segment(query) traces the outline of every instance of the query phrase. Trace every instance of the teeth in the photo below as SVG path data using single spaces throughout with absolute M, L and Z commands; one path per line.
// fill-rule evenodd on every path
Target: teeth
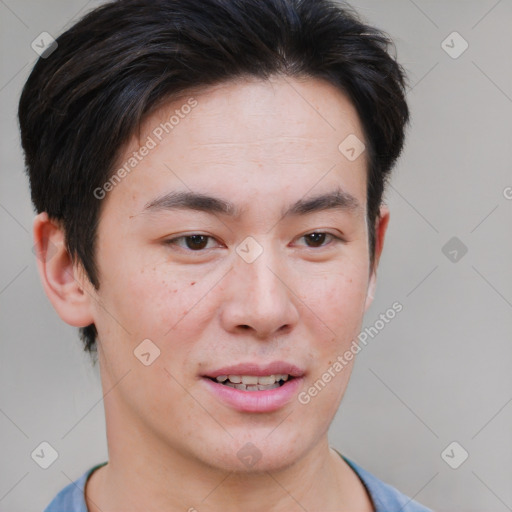
M 275 383 L 277 379 L 278 376 L 274 375 L 269 375 L 271 376 L 264 376 L 260 377 L 257 379 L 257 383 L 261 385 L 270 385 Z
M 268 386 L 263 385 L 259 384 L 258 385 L 258 389 L 261 390 L 273 389 L 279 387 L 280 387 L 278 383 L 277 382 L 273 384 Z
M 241 383 L 239 384 L 232 384 L 233 387 L 240 390 L 247 391 L 257 391 L 274 389 L 279 387 L 279 383 L 274 383 L 270 385 L 264 385 L 258 384 L 252 385 L 248 385 Z M 229 382 L 227 385 L 230 386 Z
M 217 381 L 226 385 L 240 389 L 257 391 L 259 389 L 272 389 L 279 386 L 278 382 L 281 380 L 286 381 L 288 380 L 289 376 L 288 374 L 277 374 L 266 376 L 234 375 L 221 375 L 215 378 Z
M 255 376 L 242 376 L 241 379 L 243 384 L 248 385 L 257 385 L 258 383 L 259 378 Z

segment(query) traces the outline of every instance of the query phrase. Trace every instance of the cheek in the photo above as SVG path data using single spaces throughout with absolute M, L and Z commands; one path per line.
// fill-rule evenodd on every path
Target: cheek
M 194 279 L 189 280 L 186 276 L 176 272 L 166 272 L 163 264 L 139 265 L 133 264 L 129 266 L 126 262 L 119 265 L 115 272 L 103 279 L 100 296 L 103 307 L 98 307 L 97 312 L 101 320 L 100 324 L 113 324 L 123 331 L 119 334 L 124 338 L 130 337 L 135 343 L 137 339 L 151 338 L 159 338 L 175 324 L 190 308 L 190 303 L 194 301 L 195 292 L 193 283 Z
M 169 331 L 179 326 L 182 320 L 192 313 L 193 305 L 199 300 L 198 293 L 200 286 L 196 279 L 189 279 L 185 276 L 178 277 L 152 268 L 139 272 L 139 275 L 129 280 L 128 285 L 131 297 L 122 297 L 120 305 L 131 324 L 135 324 L 135 328 L 146 337 L 162 338 Z
M 151 339 L 164 345 L 172 344 L 172 340 L 177 337 L 183 342 L 184 338 L 194 338 L 204 327 L 212 308 L 213 289 L 219 278 L 211 269 L 192 265 L 179 268 L 161 259 L 155 263 L 134 265 L 124 269 L 113 286 L 116 290 L 116 297 L 111 297 L 117 313 L 129 327 L 132 338 Z
M 353 327 L 358 326 L 362 319 L 368 283 L 368 276 L 362 269 L 352 269 L 335 270 L 327 271 L 322 275 L 304 281 L 302 285 L 304 301 L 318 317 L 333 331 L 339 335 Z

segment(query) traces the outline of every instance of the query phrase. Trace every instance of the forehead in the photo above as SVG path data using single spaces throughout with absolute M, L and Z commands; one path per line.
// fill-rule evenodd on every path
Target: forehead
M 144 120 L 137 135 L 133 136 L 116 165 L 120 167 L 145 145 L 153 146 L 137 164 L 126 180 L 114 191 L 114 195 L 123 193 L 146 200 L 174 189 L 240 194 L 278 194 L 294 190 L 303 195 L 317 183 L 332 188 L 339 185 L 364 202 L 367 161 L 365 152 L 351 162 L 339 148 L 350 135 L 363 142 L 364 136 L 356 109 L 342 92 L 324 80 L 310 78 L 298 80 L 287 77 L 275 77 L 268 80 L 240 79 L 193 91 L 162 105 Z
M 363 140 L 363 132 L 357 112 L 350 100 L 342 91 L 323 79 L 309 77 L 297 78 L 275 76 L 265 80 L 253 78 L 243 78 L 193 90 L 183 93 L 177 98 L 162 105 L 146 118 L 141 127 L 141 135 L 152 134 L 158 126 L 171 120 L 173 138 L 179 143 L 181 130 L 177 130 L 179 125 L 194 123 L 194 137 L 199 141 L 252 145 L 265 143 L 266 147 L 280 143 L 279 139 L 286 137 L 305 137 L 312 140 L 326 137 L 335 141 L 344 134 L 353 133 Z M 190 110 L 187 105 L 192 97 L 198 105 Z M 216 130 L 211 131 L 214 122 Z M 191 134 L 184 134 L 189 140 Z

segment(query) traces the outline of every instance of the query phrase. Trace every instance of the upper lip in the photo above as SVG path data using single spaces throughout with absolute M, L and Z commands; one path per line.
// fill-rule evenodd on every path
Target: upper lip
M 293 377 L 300 377 L 304 375 L 304 371 L 296 365 L 282 361 L 274 361 L 266 364 L 261 364 L 253 362 L 242 363 L 230 366 L 227 366 L 210 371 L 204 375 L 206 377 L 215 378 L 222 375 L 259 376 L 266 376 L 280 374 L 286 374 Z

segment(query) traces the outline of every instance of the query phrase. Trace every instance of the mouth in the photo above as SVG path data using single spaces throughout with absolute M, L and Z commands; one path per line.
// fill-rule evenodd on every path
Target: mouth
M 293 397 L 297 394 L 304 382 L 305 372 L 297 366 L 281 361 L 274 361 L 269 364 L 245 363 L 220 368 L 201 376 L 207 390 L 213 397 L 229 407 L 245 413 L 266 413 L 276 411 L 293 402 Z
M 236 389 L 249 392 L 270 390 L 283 386 L 286 382 L 295 378 L 288 374 L 273 374 L 265 376 L 241 375 L 220 375 L 214 378 L 212 377 L 206 377 L 215 382 Z

